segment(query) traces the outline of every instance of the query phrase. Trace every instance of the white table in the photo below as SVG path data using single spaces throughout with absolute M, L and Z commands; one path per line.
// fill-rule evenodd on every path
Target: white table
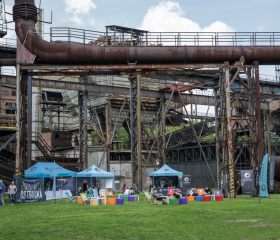
M 104 206 L 105 204 L 106 206 L 106 198 L 104 197 L 90 197 L 90 199 L 104 199 L 104 204 L 105 202 Z
M 56 191 L 56 199 L 68 198 L 67 197 L 66 193 L 68 193 L 71 197 L 72 195 L 70 190 L 59 190 L 61 191 Z M 55 199 L 53 196 L 53 191 L 45 191 L 46 199 L 47 200 Z

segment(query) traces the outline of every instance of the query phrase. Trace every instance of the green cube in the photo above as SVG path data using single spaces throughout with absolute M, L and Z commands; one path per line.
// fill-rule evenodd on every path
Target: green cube
M 113 198 L 113 196 L 111 195 L 107 195 L 107 198 Z
M 211 201 L 215 201 L 215 196 L 213 195 L 210 196 Z
M 169 198 L 169 205 L 177 205 L 178 204 L 178 200 L 175 198 Z
M 128 201 L 128 196 L 123 196 L 124 201 Z

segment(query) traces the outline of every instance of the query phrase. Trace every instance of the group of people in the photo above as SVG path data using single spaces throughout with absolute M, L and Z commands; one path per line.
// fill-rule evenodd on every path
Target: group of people
M 169 179 L 169 181 L 167 180 L 159 180 L 161 181 L 157 180 L 155 182 L 155 187 L 159 187 L 163 188 L 172 187 L 174 186 L 174 184 L 172 180 L 173 179 Z
M 199 194 L 197 188 L 192 188 L 190 191 L 190 196 L 198 196 Z M 204 195 L 212 195 L 212 192 L 210 188 L 207 187 L 209 186 L 205 186 L 204 191 Z
M 155 187 L 152 192 L 152 197 L 158 201 L 161 201 L 163 205 L 164 204 L 168 204 L 166 202 L 166 196 L 162 196 L 157 193 L 157 189 Z M 183 197 L 181 189 L 177 188 L 175 189 L 174 190 L 173 197 L 176 198 L 181 198 Z
M 12 181 L 8 188 L 8 193 L 10 198 L 11 206 L 14 205 L 15 199 L 16 194 L 17 190 L 16 186 L 14 185 L 14 181 Z M 1 179 L 0 182 L 0 198 L 1 204 L 0 206 L 5 206 L 4 199 L 5 189 L 5 185 Z
M 136 184 L 133 184 L 131 188 L 126 187 L 126 184 L 124 184 L 122 190 L 123 194 L 126 195 L 131 195 L 132 193 L 137 194 L 139 193 Z
M 82 187 L 82 189 L 80 189 L 80 192 L 86 193 L 89 197 L 94 197 L 94 193 L 93 189 L 95 188 L 94 184 L 90 187 L 88 187 L 87 181 L 88 180 L 84 179 Z M 98 196 L 100 196 L 100 184 L 98 180 L 96 183 L 96 187 Z

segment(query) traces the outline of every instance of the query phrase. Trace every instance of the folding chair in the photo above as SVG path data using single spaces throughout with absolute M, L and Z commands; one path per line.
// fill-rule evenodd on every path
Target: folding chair
M 66 194 L 67 198 L 66 202 L 72 202 L 70 201 L 75 202 L 75 199 L 71 196 L 70 196 L 68 192 L 64 193 Z
M 198 188 L 200 189 L 196 189 L 198 190 L 198 194 L 199 196 L 203 196 L 204 194 L 204 189 L 202 188 Z
M 150 202 L 152 205 L 152 197 L 149 192 L 145 191 L 144 190 L 145 197 L 144 202 Z
M 108 195 L 110 195 L 114 198 L 116 198 L 116 196 L 112 193 L 114 192 L 108 192 Z
M 100 191 L 100 193 L 103 197 L 107 197 L 105 193 L 102 191 Z
M 173 196 L 174 192 L 174 188 L 170 188 L 169 187 L 167 196 Z
M 90 201 L 86 195 L 85 193 L 82 193 L 80 194 L 83 200 L 84 204 L 86 204 L 90 203 Z

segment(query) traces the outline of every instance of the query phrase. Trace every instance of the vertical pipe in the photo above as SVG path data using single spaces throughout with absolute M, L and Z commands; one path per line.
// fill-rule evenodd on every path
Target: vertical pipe
M 142 141 L 141 124 L 141 76 L 139 75 L 137 75 L 137 129 L 138 127 L 137 145 L 138 143 L 137 150 L 138 168 L 138 181 L 139 191 L 142 192 L 142 153 L 141 145 Z
M 227 65 L 225 65 L 225 71 L 226 91 L 226 95 L 227 123 L 227 133 L 228 133 L 227 137 L 228 149 L 229 163 L 229 167 L 230 187 L 230 197 L 233 198 L 235 194 L 234 183 L 234 178 L 233 159 L 233 146 L 232 135 L 231 116 L 231 108 L 230 89 L 230 83 L 229 66 Z
M 257 125 L 258 131 L 257 129 L 258 135 L 258 141 L 259 159 L 259 165 L 263 164 L 262 163 L 263 155 L 262 136 L 262 127 L 261 116 L 260 99 L 260 91 L 259 74 L 259 62 L 255 61 L 254 64 L 256 66 L 255 71 L 256 92 L 256 102 L 257 110 L 256 108 L 257 118 Z
M 88 167 L 88 148 L 87 144 L 88 140 L 87 125 L 88 125 L 87 120 L 87 94 L 85 93 L 83 97 L 84 97 L 84 169 L 87 169 Z
M 30 168 L 31 166 L 31 153 L 32 143 L 31 145 L 32 139 L 32 76 L 28 76 L 28 112 L 28 117 L 27 122 L 28 120 L 27 139 L 27 168 Z M 33 70 L 28 70 L 28 72 L 31 72 Z
M 135 167 L 135 163 L 134 148 L 135 140 L 134 131 L 134 127 L 133 123 L 134 121 L 133 98 L 133 85 L 134 80 L 132 78 L 130 81 L 130 125 L 131 133 L 130 131 L 131 141 L 131 186 L 134 183 L 133 174 Z
M 270 157 L 272 155 L 271 148 L 271 140 L 270 125 L 270 114 L 268 110 L 267 113 L 267 139 L 268 153 Z
M 19 177 L 20 173 L 20 134 L 21 130 L 20 125 L 20 66 L 21 65 L 17 64 L 16 69 L 16 75 L 17 73 L 16 80 L 16 106 L 17 110 L 16 115 L 16 167 L 15 165 L 16 171 L 16 177 Z
M 166 144 L 165 134 L 166 132 L 166 117 L 165 110 L 166 112 L 165 105 L 165 99 L 162 99 L 161 103 L 162 107 L 162 116 L 164 117 L 162 127 L 162 145 L 163 143 L 162 150 L 162 154 L 163 166 L 166 162 L 165 152 Z
M 219 190 L 220 188 L 220 183 L 219 166 L 219 162 L 220 164 L 219 157 L 219 135 L 218 126 L 219 122 L 218 115 L 218 97 L 217 90 L 215 87 L 214 91 L 215 99 L 215 125 L 216 141 L 216 153 L 217 169 L 217 183 Z
M 108 99 L 106 109 L 106 140 L 108 141 L 106 141 L 109 145 L 110 139 L 110 99 Z M 109 173 L 110 169 L 110 148 L 108 145 L 107 152 L 107 170 Z

